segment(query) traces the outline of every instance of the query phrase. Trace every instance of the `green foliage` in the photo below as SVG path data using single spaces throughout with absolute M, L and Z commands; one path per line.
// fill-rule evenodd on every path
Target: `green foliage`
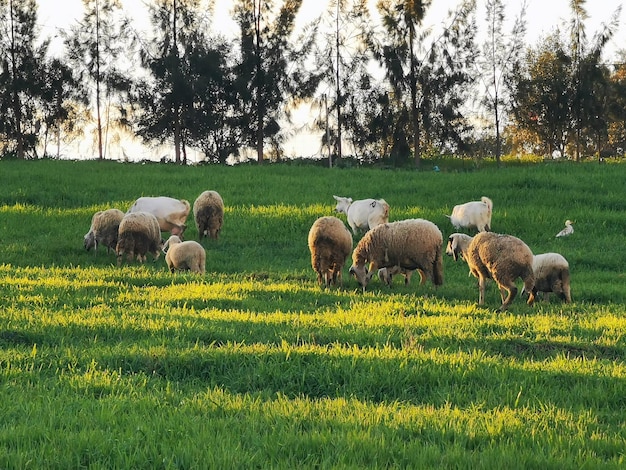
M 364 468 L 369 467 L 450 468 L 617 468 L 624 467 L 626 374 L 624 255 L 621 245 L 626 229 L 622 188 L 626 170 L 623 164 L 506 164 L 504 169 L 459 168 L 442 159 L 439 172 L 281 165 L 188 167 L 100 162 L 0 161 L 0 293 L 0 468 Z M 501 299 L 493 284 L 488 289 L 485 308 L 476 307 L 477 288 L 464 263 L 444 258 L 445 285 L 435 289 L 432 284 L 404 286 L 398 279 L 390 290 L 374 279 L 364 294 L 344 269 L 344 287 L 324 290 L 317 286 L 306 245 L 307 231 L 317 217 L 334 213 L 333 194 L 357 198 L 384 197 L 391 205 L 391 220 L 420 216 L 437 223 L 446 237 L 454 231 L 446 217 L 454 205 L 486 195 L 494 201 L 493 230 L 522 237 L 535 252 L 559 251 L 571 262 L 573 304 L 566 305 L 555 299 L 529 307 L 518 298 L 507 313 L 495 313 Z M 163 260 L 116 268 L 113 254 L 86 252 L 81 244 L 94 211 L 114 207 L 124 210 L 140 195 L 169 195 L 193 201 L 205 188 L 220 191 L 227 209 L 220 241 L 203 241 L 207 254 L 207 275 L 168 273 Z M 575 222 L 575 234 L 562 240 L 553 237 L 567 217 Z M 192 216 L 185 237 L 197 238 Z

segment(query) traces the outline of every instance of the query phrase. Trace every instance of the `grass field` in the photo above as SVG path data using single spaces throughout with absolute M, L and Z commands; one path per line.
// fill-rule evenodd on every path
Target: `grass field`
M 578 469 L 626 467 L 626 252 L 626 164 L 571 163 L 511 164 L 501 170 L 439 164 L 441 172 L 376 169 L 330 169 L 300 165 L 197 167 L 44 160 L 0 162 L 0 468 L 167 468 L 505 468 Z M 453 230 L 446 216 L 455 204 L 488 196 L 494 201 L 493 231 L 520 236 L 535 253 L 558 251 L 571 262 L 573 303 L 567 306 L 556 299 L 529 307 L 518 297 L 506 313 L 495 312 L 501 301 L 495 285 L 488 285 L 485 308 L 477 306 L 478 288 L 465 263 L 444 257 L 444 286 L 404 284 L 399 276 L 390 290 L 374 278 L 364 294 L 345 269 L 343 288 L 319 289 L 305 239 L 315 218 L 334 213 L 333 194 L 355 198 L 384 197 L 391 206 L 391 220 L 420 217 L 436 222 L 446 238 Z M 156 263 L 115 265 L 114 254 L 86 252 L 82 243 L 94 211 L 114 207 L 125 210 L 141 195 L 168 195 L 193 201 L 205 188 L 219 191 L 227 207 L 220 241 L 206 241 L 207 274 L 169 274 L 162 256 Z M 568 218 L 574 221 L 575 233 L 565 240 L 554 237 Z M 185 238 L 196 239 L 197 233 L 191 216 Z

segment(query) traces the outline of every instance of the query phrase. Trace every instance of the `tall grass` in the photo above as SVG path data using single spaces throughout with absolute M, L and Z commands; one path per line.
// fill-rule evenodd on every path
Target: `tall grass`
M 456 468 L 620 468 L 626 465 L 626 376 L 624 242 L 626 228 L 625 165 L 569 164 L 522 165 L 466 171 L 440 165 L 442 172 L 371 169 L 331 169 L 282 165 L 186 168 L 101 162 L 0 161 L 0 468 L 361 468 L 365 467 Z M 556 299 L 529 307 L 517 298 L 507 313 L 494 312 L 501 302 L 495 286 L 489 286 L 485 308 L 476 306 L 477 286 L 464 263 L 444 259 L 444 286 L 396 283 L 390 290 L 374 279 L 364 294 L 345 270 L 343 288 L 319 289 L 312 271 L 305 236 L 316 217 L 333 214 L 333 194 L 356 198 L 384 197 L 392 207 L 391 220 L 422 216 L 438 224 L 446 238 L 453 230 L 445 216 L 455 204 L 488 195 L 494 200 L 493 230 L 522 237 L 535 252 L 559 251 L 571 262 L 573 304 L 565 306 Z M 219 190 L 227 207 L 221 240 L 203 242 L 207 251 L 207 275 L 168 273 L 163 260 L 116 268 L 113 254 L 85 252 L 81 244 L 94 211 L 111 207 L 126 210 L 137 196 L 166 194 L 192 201 L 205 189 Z M 574 220 L 575 234 L 565 239 L 554 238 L 566 218 Z M 198 237 L 191 216 L 186 238 Z

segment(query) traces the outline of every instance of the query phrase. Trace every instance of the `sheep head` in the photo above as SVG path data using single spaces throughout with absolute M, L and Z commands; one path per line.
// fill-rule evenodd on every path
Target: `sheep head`
M 349 273 L 354 276 L 357 281 L 362 287 L 364 292 L 366 287 L 368 284 L 373 274 L 372 272 L 369 272 L 367 267 L 365 263 L 361 264 L 354 264 L 349 268 Z
M 84 237 L 84 247 L 88 252 L 91 248 L 95 248 L 97 243 L 96 240 L 95 233 L 91 229 Z
M 465 234 L 459 233 L 455 233 L 449 236 L 446 248 L 446 255 L 453 257 L 454 261 L 457 261 L 459 257 L 464 258 L 464 254 L 466 251 L 472 239 L 473 238 Z

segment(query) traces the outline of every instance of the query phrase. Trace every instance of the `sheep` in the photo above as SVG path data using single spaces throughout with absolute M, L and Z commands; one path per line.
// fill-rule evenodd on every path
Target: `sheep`
M 308 235 L 308 245 L 311 255 L 311 262 L 313 270 L 316 272 L 318 284 L 328 288 L 332 284 L 337 285 L 338 282 L 342 286 L 342 271 L 346 261 L 352 250 L 353 244 L 352 235 L 341 220 L 333 216 L 325 216 L 317 219 L 312 225 Z
M 394 275 L 400 274 L 404 276 L 404 284 L 408 285 L 413 274 L 416 270 L 407 270 L 397 265 L 389 268 L 379 268 L 378 273 L 379 279 L 385 284 L 391 287 L 393 278 Z M 420 277 L 420 285 L 423 285 L 426 281 L 425 275 L 422 270 L 417 269 Z
M 453 210 L 451 215 L 447 216 L 450 220 L 452 224 L 457 230 L 461 228 L 471 229 L 475 229 L 479 232 L 487 231 L 491 231 L 491 221 L 493 206 L 492 200 L 487 197 L 483 196 L 480 201 L 473 201 L 454 206 Z
M 379 225 L 368 231 L 358 243 L 352 255 L 353 263 L 349 272 L 354 275 L 364 291 L 374 273 L 381 268 L 390 268 L 396 266 L 408 270 L 420 269 L 427 279 L 431 279 L 434 285 L 438 286 L 443 284 L 442 235 L 438 227 L 432 222 L 422 219 L 408 219 Z
M 567 260 L 559 253 L 546 253 L 533 256 L 533 270 L 535 278 L 535 292 L 542 292 L 544 300 L 548 300 L 550 292 L 556 293 L 559 297 L 567 303 L 571 303 L 570 277 L 569 264 Z
M 188 201 L 183 199 L 180 200 L 164 196 L 158 197 L 140 197 L 131 206 L 127 213 L 140 212 L 146 212 L 154 214 L 159 222 L 160 231 L 165 232 L 170 232 L 171 235 L 178 235 L 181 239 L 186 228 L 186 220 L 190 211 L 190 205 Z
M 570 235 L 574 233 L 574 229 L 572 225 L 574 223 L 570 220 L 566 220 L 565 223 L 565 227 L 561 231 L 557 233 L 555 237 L 558 238 L 565 237 Z
M 205 235 L 213 239 L 218 239 L 223 224 L 224 208 L 224 204 L 222 198 L 217 191 L 208 190 L 201 193 L 194 202 L 193 207 L 193 213 L 200 242 Z
M 187 270 L 193 272 L 203 274 L 205 273 L 206 257 L 206 253 L 201 244 L 195 241 L 182 241 L 177 235 L 171 235 L 162 248 L 166 254 L 165 259 L 166 263 L 171 273 L 177 270 L 183 271 Z
M 383 199 L 376 200 L 374 199 L 367 199 L 354 201 L 348 197 L 343 197 L 332 195 L 337 202 L 335 210 L 338 213 L 343 213 L 347 216 L 347 221 L 353 232 L 356 236 L 359 230 L 366 232 L 378 225 L 383 224 L 388 222 L 389 214 L 389 204 Z
M 533 255 L 529 247 L 520 239 L 510 235 L 506 235 L 489 232 L 482 232 L 473 237 L 464 234 L 456 233 L 449 236 L 445 254 L 452 256 L 456 262 L 460 254 L 467 263 L 471 274 L 479 279 L 479 306 L 484 304 L 485 285 L 487 280 L 491 278 L 495 281 L 500 291 L 502 302 L 499 311 L 505 311 L 509 306 L 517 294 L 516 279 L 521 278 L 524 283 L 524 290 L 529 293 L 528 305 L 533 305 L 535 298 L 535 279 L 533 269 Z
M 146 259 L 146 254 L 151 253 L 156 261 L 160 254 L 162 244 L 160 227 L 157 218 L 153 214 L 145 212 L 134 212 L 125 214 L 120 223 L 118 234 L 118 241 L 116 247 L 117 265 L 121 266 L 122 260 L 125 253 L 129 262 L 132 261 L 136 254 L 138 262 L 144 262 Z
M 97 254 L 97 249 L 98 245 L 104 245 L 108 253 L 116 247 L 118 236 L 119 225 L 125 213 L 118 209 L 107 209 L 109 210 L 99 211 L 93 215 L 89 232 L 84 237 L 84 246 L 87 251 L 94 247 L 94 253 Z

